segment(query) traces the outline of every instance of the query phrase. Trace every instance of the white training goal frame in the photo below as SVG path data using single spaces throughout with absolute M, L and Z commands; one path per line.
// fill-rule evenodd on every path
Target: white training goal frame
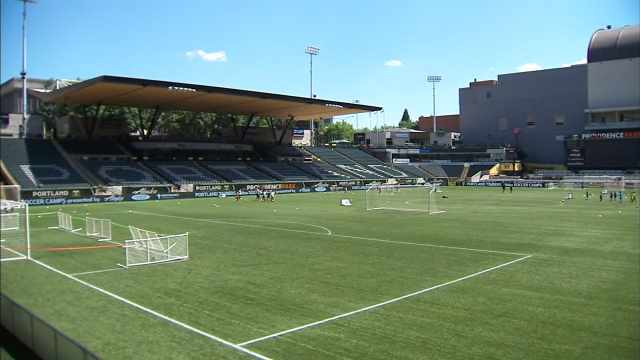
M 63 211 L 58 211 L 57 213 L 57 217 L 58 225 L 53 227 L 50 227 L 50 229 L 58 229 L 74 233 L 76 233 L 81 230 L 83 229 L 81 228 L 75 228 L 74 230 L 73 223 L 73 216 L 67 213 L 61 212 Z
M 132 226 L 128 226 L 133 239 L 124 241 L 125 262 L 124 267 L 164 263 L 187 260 L 189 257 L 189 252 L 188 233 L 173 235 L 165 235 Z
M 365 207 L 367 211 L 376 210 L 386 210 L 403 211 L 424 212 L 431 215 L 443 213 L 447 211 L 438 209 L 436 199 L 440 191 L 438 184 L 405 185 L 384 183 L 382 184 L 372 184 L 365 192 Z
M 31 257 L 29 215 L 29 207 L 27 203 L 20 200 L 20 187 L 16 185 L 4 185 L 0 187 L 0 262 L 15 260 L 30 259 Z
M 112 225 L 110 219 L 87 217 L 85 219 L 85 235 L 88 237 L 94 238 L 98 241 L 108 241 L 112 240 Z

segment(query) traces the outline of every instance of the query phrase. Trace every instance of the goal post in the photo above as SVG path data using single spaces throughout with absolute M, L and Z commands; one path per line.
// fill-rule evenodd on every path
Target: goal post
M 125 262 L 124 267 L 163 263 L 186 260 L 189 258 L 189 254 L 188 233 L 173 235 L 164 235 L 151 231 L 138 228 L 133 226 L 128 226 L 133 239 L 124 241 Z
M 83 229 L 79 228 L 74 228 L 73 225 L 73 218 L 70 214 L 59 211 L 57 213 L 57 217 L 58 225 L 55 227 L 49 227 L 53 229 L 58 229 L 66 231 L 75 233 Z
M 5 261 L 27 259 L 31 257 L 30 250 L 29 207 L 27 203 L 20 201 L 20 187 L 15 185 L 10 185 L 6 186 L 0 186 L 0 261 Z
M 436 214 L 445 212 L 438 207 L 436 198 L 438 197 L 439 187 L 435 184 L 413 185 L 385 184 L 373 184 L 365 192 L 365 205 L 367 211 L 374 210 L 384 210 L 407 211 L 424 212 L 430 214 Z
M 85 235 L 88 237 L 94 238 L 98 241 L 110 241 L 112 238 L 112 227 L 110 219 L 102 219 L 98 218 L 86 217 L 85 220 Z

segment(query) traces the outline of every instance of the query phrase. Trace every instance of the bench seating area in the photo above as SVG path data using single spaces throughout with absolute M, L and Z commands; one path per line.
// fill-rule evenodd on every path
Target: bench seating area
M 146 161 L 145 164 L 146 165 L 170 181 L 175 184 L 199 184 L 224 182 L 226 180 L 221 177 L 214 174 L 210 171 L 192 161 Z
M 318 179 L 296 167 L 285 162 L 257 162 L 252 164 L 258 169 L 265 173 L 266 173 L 279 180 L 288 181 L 305 181 L 316 180 Z
M 97 177 L 107 185 L 162 185 L 167 184 L 167 182 L 135 161 L 109 161 L 87 160 L 82 162 L 84 167 L 89 170 Z
M 346 180 L 351 178 L 351 177 L 339 171 L 334 167 L 325 163 L 315 161 L 311 163 L 291 163 L 300 169 L 305 172 L 311 174 L 317 178 L 324 180 Z
M 71 166 L 51 142 L 47 140 L 25 139 L 2 139 L 0 149 L 2 156 L 2 160 L 10 174 L 23 189 L 51 188 L 70 187 L 88 187 L 89 183 L 76 171 Z
M 239 161 L 235 162 L 219 162 L 208 161 L 204 162 L 199 162 L 209 170 L 230 182 L 236 182 L 240 183 L 245 182 L 271 182 L 277 180 L 272 177 L 248 165 L 247 163 Z

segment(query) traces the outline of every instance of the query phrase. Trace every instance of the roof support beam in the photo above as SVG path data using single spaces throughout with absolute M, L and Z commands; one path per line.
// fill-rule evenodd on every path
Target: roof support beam
M 255 114 L 251 114 L 248 119 L 243 130 L 240 141 L 244 141 L 247 132 L 252 123 L 255 116 Z
M 281 133 L 278 141 L 278 145 L 282 145 L 285 135 L 288 131 L 290 127 L 294 120 L 294 118 L 292 115 L 290 118 L 286 120 Z

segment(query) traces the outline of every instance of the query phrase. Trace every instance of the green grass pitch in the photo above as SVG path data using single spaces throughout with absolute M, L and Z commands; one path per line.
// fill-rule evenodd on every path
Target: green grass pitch
M 436 202 L 448 212 L 436 215 L 383 210 L 363 211 L 363 192 L 281 195 L 272 203 L 257 202 L 253 198 L 180 200 L 31 208 L 31 234 L 33 258 L 88 283 L 209 334 L 274 359 L 640 359 L 640 212 L 634 204 L 583 199 L 581 191 L 575 191 L 575 199 L 562 204 L 565 190 L 515 189 L 512 194 L 498 189 L 445 187 Z M 145 312 L 30 261 L 2 262 L 1 291 L 106 359 L 223 359 L 249 358 L 247 354 Z M 73 214 L 76 227 L 82 227 L 85 215 L 113 220 L 113 238 L 117 243 L 129 238 L 127 224 L 166 234 L 189 232 L 190 257 L 188 261 L 123 269 L 116 265 L 124 262 L 123 249 L 117 247 L 56 251 L 60 248 L 110 244 L 47 228 L 56 225 L 57 209 Z M 266 336 L 344 314 L 432 287 L 437 288 L 374 308 L 279 336 L 251 342 Z M 353 207 L 339 207 L 341 198 L 352 198 Z

